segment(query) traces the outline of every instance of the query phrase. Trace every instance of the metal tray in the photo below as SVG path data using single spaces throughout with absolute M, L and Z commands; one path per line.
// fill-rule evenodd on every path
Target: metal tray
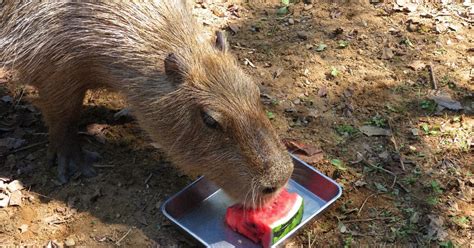
M 201 177 L 170 198 L 162 205 L 161 209 L 164 215 L 180 228 L 193 237 L 203 245 L 209 247 L 242 247 L 251 248 L 260 246 L 243 236 L 230 229 L 224 222 L 224 218 L 227 207 L 235 203 L 219 188 L 203 177 Z M 292 155 L 295 168 L 287 188 L 292 192 L 297 192 L 304 200 L 304 211 L 302 221 L 298 226 L 271 247 L 278 247 L 283 244 L 291 236 L 340 197 L 342 189 L 336 182 L 299 159 L 296 156 Z

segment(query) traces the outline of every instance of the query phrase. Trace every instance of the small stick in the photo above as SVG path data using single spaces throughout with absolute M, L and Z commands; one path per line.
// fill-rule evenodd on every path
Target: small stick
M 36 192 L 30 191 L 30 190 L 29 188 L 27 192 L 30 193 L 34 194 L 47 199 L 53 200 L 55 199 L 42 194 Z
M 379 169 L 393 176 L 394 178 L 392 184 L 390 188 L 393 188 L 395 185 L 397 181 L 397 175 L 391 171 L 386 169 L 382 167 L 376 166 L 372 164 L 368 161 L 365 159 L 363 159 L 363 162 L 369 165 L 374 168 Z
M 132 229 L 133 228 L 129 228 L 129 229 L 115 244 L 115 245 L 120 246 L 120 242 L 125 238 L 127 237 L 125 236 L 128 236 Z
M 389 125 L 391 132 L 391 137 L 390 139 L 393 144 L 395 149 L 399 156 L 400 160 L 400 164 L 403 171 L 405 171 L 405 168 L 403 160 L 404 160 L 403 156 L 400 151 L 395 138 L 394 133 L 392 126 L 392 120 L 393 119 L 389 118 Z
M 245 58 L 244 60 L 245 64 L 251 66 L 252 68 L 256 68 L 256 67 L 249 59 Z
M 244 47 L 236 45 L 233 45 L 234 48 L 236 48 L 244 50 L 256 51 L 256 49 Z
M 359 219 L 355 219 L 346 221 L 341 221 L 344 223 L 349 223 L 360 222 L 364 222 L 378 220 L 386 220 L 393 219 L 393 217 L 380 217 L 378 218 Z
M 151 174 L 145 179 L 144 183 L 147 184 L 148 184 L 149 181 L 153 175 L 153 173 L 149 173 Z
M 433 65 L 430 63 L 428 66 L 429 71 L 432 84 L 433 89 L 436 90 L 438 89 L 437 82 L 435 77 L 434 68 L 433 70 Z
M 405 192 L 409 193 L 411 191 L 405 187 L 402 183 L 398 182 L 397 181 L 397 185 L 399 185 Z
M 358 216 L 360 216 L 360 214 L 365 205 L 369 198 L 373 197 L 374 196 L 380 194 L 378 193 L 374 193 L 370 195 L 364 200 L 364 201 L 360 207 L 358 212 L 357 215 Z
M 47 143 L 49 141 L 42 141 L 40 142 L 39 142 L 23 147 L 16 149 L 8 153 L 1 155 L 0 156 L 5 156 L 16 153 L 22 151 L 30 149 Z

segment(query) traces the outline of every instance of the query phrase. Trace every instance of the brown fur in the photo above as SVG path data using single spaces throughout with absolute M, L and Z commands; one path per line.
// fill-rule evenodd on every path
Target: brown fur
M 15 71 L 15 81 L 34 85 L 40 92 L 39 104 L 50 130 L 50 153 L 58 156 L 59 164 L 66 164 L 65 171 L 75 167 L 87 168 L 94 157 L 81 149 L 77 135 L 76 125 L 86 90 L 101 87 L 110 87 L 125 94 L 140 124 L 171 158 L 174 164 L 190 175 L 205 175 L 222 187 L 232 196 L 251 205 L 258 205 L 276 193 L 262 194 L 264 187 L 279 188 L 285 184 L 292 172 L 292 163 L 265 114 L 259 101 L 259 89 L 239 67 L 235 60 L 224 48 L 223 42 L 215 46 L 201 38 L 202 30 L 194 21 L 185 1 L 172 0 L 136 4 L 131 1 L 83 2 L 60 1 L 24 3 L 6 0 L 0 6 L 0 66 Z M 211 116 L 220 124 L 218 130 L 207 127 L 202 119 L 202 111 Z M 173 60 L 165 69 L 165 60 L 171 53 Z

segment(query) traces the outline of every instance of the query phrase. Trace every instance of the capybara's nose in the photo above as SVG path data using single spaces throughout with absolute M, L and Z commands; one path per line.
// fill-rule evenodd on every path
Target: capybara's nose
M 278 187 L 265 187 L 264 189 L 263 187 L 262 193 L 265 194 L 269 194 L 273 193 L 277 191 Z

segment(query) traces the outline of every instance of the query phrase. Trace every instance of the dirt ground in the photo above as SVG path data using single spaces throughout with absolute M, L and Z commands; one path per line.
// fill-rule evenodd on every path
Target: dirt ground
M 223 1 L 197 1 L 193 12 L 210 29 L 221 28 L 227 30 L 231 50 L 260 86 L 267 113 L 281 136 L 323 150 L 324 158 L 310 161 L 317 168 L 343 185 L 343 196 L 316 221 L 309 225 L 287 243 L 289 247 L 474 247 L 472 223 L 474 219 L 473 191 L 474 181 L 473 135 L 474 49 L 474 7 L 465 4 L 418 6 L 377 2 L 325 2 L 278 4 L 249 3 L 233 4 Z M 7 72 L 0 75 L 0 184 L 6 185 L 17 179 L 23 183 L 17 203 L 0 209 L 0 245 L 111 247 L 193 247 L 197 244 L 180 233 L 160 212 L 159 207 L 165 199 L 192 181 L 173 168 L 166 155 L 157 150 L 129 115 L 116 115 L 127 105 L 120 95 L 103 90 L 89 93 L 81 125 L 87 149 L 98 151 L 103 157 L 97 165 L 99 176 L 91 179 L 77 178 L 63 187 L 55 182 L 55 169 L 46 164 L 47 130 L 41 120 L 41 114 L 27 99 L 35 97 L 34 89 L 22 86 L 10 87 Z

